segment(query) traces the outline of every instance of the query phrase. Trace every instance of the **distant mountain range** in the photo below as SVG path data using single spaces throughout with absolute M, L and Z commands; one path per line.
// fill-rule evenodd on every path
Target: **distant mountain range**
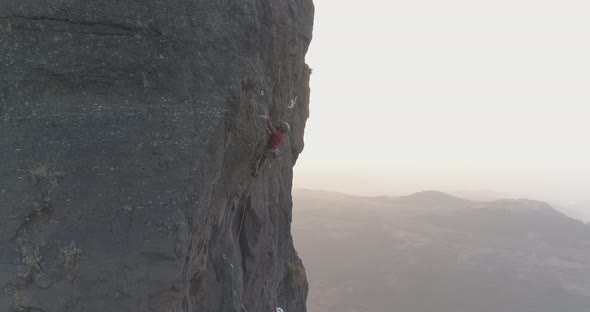
M 563 203 L 558 203 L 554 204 L 555 208 L 574 218 L 581 220 L 585 222 L 590 223 L 590 200 L 584 201 L 574 201 Z
M 310 285 L 308 312 L 392 312 L 577 312 L 590 311 L 590 226 L 567 216 L 543 202 L 520 199 L 500 200 L 488 202 L 469 200 L 436 191 L 428 191 L 400 197 L 357 197 L 344 194 L 305 190 L 294 190 L 293 233 L 297 249 L 305 264 Z
M 590 200 L 572 201 L 566 201 L 568 202 L 552 200 L 554 201 L 550 201 L 551 206 L 557 210 L 573 218 L 583 221 L 587 223 L 590 222 Z M 503 193 L 487 190 L 463 190 L 461 191 L 454 191 L 450 194 L 463 198 L 480 201 L 492 201 L 509 198 L 512 199 L 522 198 L 526 197 L 507 193 Z

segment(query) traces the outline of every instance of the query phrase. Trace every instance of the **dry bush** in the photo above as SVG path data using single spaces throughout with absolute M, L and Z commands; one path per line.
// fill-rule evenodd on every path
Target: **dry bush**
M 82 250 L 79 248 L 73 240 L 70 244 L 61 248 L 59 257 L 64 267 L 67 271 L 71 271 L 75 269 L 82 254 Z
M 33 179 L 36 184 L 43 180 L 47 181 L 49 196 L 57 188 L 58 184 L 58 179 L 64 176 L 64 173 L 53 168 L 47 164 L 41 164 L 29 171 L 29 172 Z
M 13 290 L 12 297 L 12 308 L 16 311 L 24 311 L 23 307 L 22 309 L 22 303 L 23 305 L 24 298 L 20 289 L 17 288 Z
M 22 261 L 21 268 L 25 271 L 29 272 L 30 271 L 37 271 L 41 269 L 40 266 L 42 258 L 40 254 L 39 248 L 36 244 L 28 242 L 20 242 L 20 250 L 22 257 Z
M 291 261 L 287 263 L 287 267 L 288 273 L 295 285 L 299 287 L 305 285 L 306 281 L 306 272 L 304 267 L 301 262 Z

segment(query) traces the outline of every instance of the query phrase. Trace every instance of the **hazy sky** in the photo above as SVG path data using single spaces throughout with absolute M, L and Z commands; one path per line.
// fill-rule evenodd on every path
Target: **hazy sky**
M 426 189 L 450 190 L 487 189 L 546 199 L 553 198 L 577 200 L 590 197 L 590 2 L 565 0 L 499 0 L 491 1 L 389 0 L 315 0 L 316 10 L 314 38 L 306 59 L 313 70 L 312 79 L 311 114 L 306 131 L 306 147 L 296 166 L 295 187 L 335 190 L 356 194 L 401 194 Z

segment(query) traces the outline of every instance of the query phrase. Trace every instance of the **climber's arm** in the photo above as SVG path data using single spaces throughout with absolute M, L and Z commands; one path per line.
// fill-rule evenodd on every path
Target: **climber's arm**
M 272 132 L 276 131 L 275 127 L 274 127 L 270 118 L 270 116 L 267 120 L 267 129 L 270 133 L 274 133 Z

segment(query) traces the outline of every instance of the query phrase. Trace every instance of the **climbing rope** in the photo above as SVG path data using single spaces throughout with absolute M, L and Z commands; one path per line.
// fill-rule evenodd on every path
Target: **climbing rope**
M 237 243 L 239 244 L 240 239 L 243 225 L 245 217 L 246 208 L 252 187 L 254 184 L 255 177 L 250 184 L 250 185 L 245 193 L 247 195 L 247 199 L 242 205 L 242 216 L 239 228 L 237 239 Z
M 241 210 L 242 214 L 238 231 L 237 239 L 234 245 L 234 252 L 232 257 L 235 263 L 235 258 L 238 252 L 238 247 L 240 243 L 240 240 L 246 213 L 246 208 L 250 198 L 251 194 L 250 194 L 256 178 L 254 177 L 251 181 L 249 186 L 245 193 L 247 199 L 242 202 L 238 202 L 238 204 L 241 204 Z M 227 265 L 229 269 L 231 277 L 232 285 L 232 291 L 233 297 L 237 302 L 240 308 L 240 312 L 249 312 L 245 306 L 242 302 L 240 297 L 235 289 L 234 272 L 233 273 L 234 265 L 227 256 L 223 253 L 223 260 Z M 285 312 L 280 307 L 276 307 L 276 312 Z
M 242 217 L 241 218 L 238 234 L 236 242 L 234 245 L 234 253 L 232 257 L 235 263 L 235 258 L 238 252 L 237 248 L 240 243 L 240 239 L 244 221 L 246 213 L 246 208 L 248 201 L 250 197 L 250 193 L 255 179 L 253 179 L 249 186 L 246 192 L 246 198 L 241 204 Z M 227 265 L 229 269 L 231 277 L 232 283 L 232 292 L 234 300 L 237 300 L 238 305 L 241 309 L 240 312 L 249 312 L 245 306 L 242 302 L 240 297 L 235 289 L 234 272 L 233 273 L 234 265 L 227 256 L 223 253 L 223 260 Z
M 249 312 L 246 308 L 242 303 L 240 298 L 235 289 L 234 278 L 233 276 L 234 272 L 233 273 L 234 266 L 233 264 L 225 254 L 223 254 L 223 259 L 229 268 L 232 284 L 232 294 L 234 299 L 233 300 L 237 300 L 237 302 L 240 308 L 240 312 Z M 235 305 L 235 301 L 234 302 Z

